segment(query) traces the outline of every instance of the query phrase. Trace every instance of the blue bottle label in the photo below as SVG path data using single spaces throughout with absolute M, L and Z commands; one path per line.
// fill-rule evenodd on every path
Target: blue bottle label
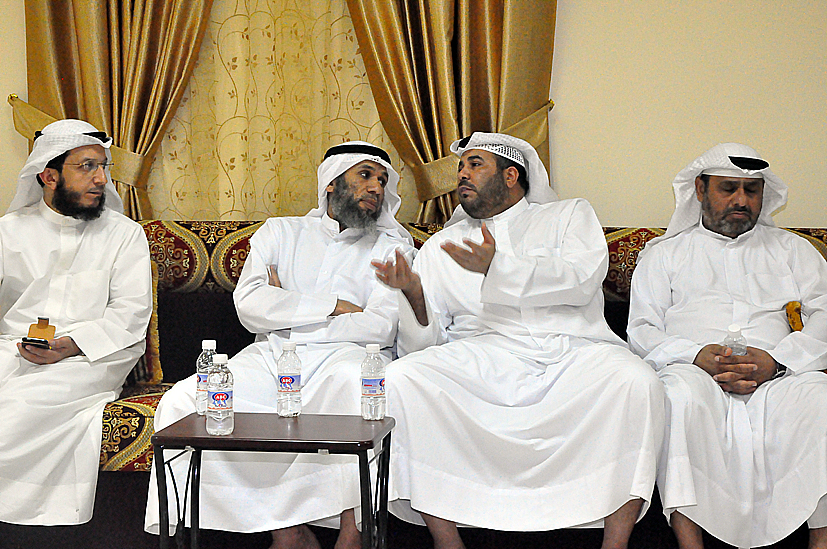
M 208 391 L 207 409 L 213 411 L 220 411 L 231 410 L 233 405 L 233 390 L 228 391 Z
M 200 390 L 206 390 L 207 379 L 208 377 L 208 373 L 198 373 L 197 376 L 197 388 Z
M 362 378 L 362 396 L 380 396 L 385 394 L 385 377 L 380 378 Z
M 301 375 L 285 375 L 279 375 L 279 385 L 278 392 L 298 392 L 301 387 Z

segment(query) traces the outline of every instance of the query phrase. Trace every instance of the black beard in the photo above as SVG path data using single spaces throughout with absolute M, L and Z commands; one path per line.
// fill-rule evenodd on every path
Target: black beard
M 475 200 L 470 201 L 460 195 L 459 201 L 466 213 L 473 218 L 478 219 L 483 219 L 491 217 L 491 212 L 495 211 L 503 205 L 506 201 L 507 195 L 505 182 L 502 172 L 498 172 L 490 177 L 480 191 L 479 187 L 474 186 L 477 196 Z
M 702 202 L 702 210 L 703 214 L 702 218 L 704 227 L 711 231 L 728 237 L 735 238 L 749 231 L 756 225 L 758 217 L 746 208 L 729 208 L 722 212 L 721 217 L 713 217 L 711 212 L 712 208 L 706 195 Z M 747 219 L 729 221 L 725 217 L 734 211 L 745 211 L 751 216 Z
M 67 190 L 65 186 L 65 180 L 62 174 L 60 174 L 52 199 L 52 205 L 61 214 L 85 221 L 89 221 L 99 218 L 105 206 L 106 190 L 101 194 L 99 203 L 95 206 L 83 206 L 79 205 L 81 193 Z
M 350 187 L 343 177 L 339 177 L 335 181 L 333 189 L 328 195 L 328 199 L 333 219 L 337 221 L 346 228 L 368 229 L 372 230 L 376 228 L 377 221 L 381 213 L 381 202 L 375 211 L 371 212 L 361 208 L 358 201 L 350 190 Z

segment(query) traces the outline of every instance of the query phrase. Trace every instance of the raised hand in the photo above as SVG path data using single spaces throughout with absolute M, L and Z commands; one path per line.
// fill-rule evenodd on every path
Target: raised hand
M 487 228 L 484 221 L 481 228 L 483 239 L 482 243 L 478 244 L 467 238 L 463 239 L 463 243 L 468 246 L 468 250 L 450 241 L 444 243 L 440 246 L 445 252 L 461 266 L 470 271 L 487 274 L 489 268 L 494 256 L 496 245 L 493 236 Z

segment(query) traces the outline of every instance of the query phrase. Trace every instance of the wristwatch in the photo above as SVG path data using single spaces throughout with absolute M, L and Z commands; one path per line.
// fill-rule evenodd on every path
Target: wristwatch
M 777 361 L 775 361 L 776 367 L 776 372 L 774 376 L 770 379 L 776 379 L 781 377 L 787 372 L 788 368 Z

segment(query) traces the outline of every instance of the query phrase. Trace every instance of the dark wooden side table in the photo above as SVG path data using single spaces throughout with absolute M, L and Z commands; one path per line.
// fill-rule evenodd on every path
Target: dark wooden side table
M 390 417 L 377 421 L 367 421 L 357 416 L 303 414 L 295 418 L 281 418 L 276 414 L 252 413 L 235 413 L 234 433 L 224 436 L 211 436 L 205 431 L 205 417 L 194 413 L 153 434 L 152 439 L 160 508 L 160 548 L 169 548 L 169 517 L 164 450 L 193 450 L 190 459 L 191 481 L 191 548 L 197 549 L 199 532 L 199 494 L 201 455 L 203 450 L 338 454 L 353 454 L 358 456 L 360 479 L 362 519 L 362 548 L 367 549 L 385 549 L 388 517 L 388 485 L 391 433 L 396 421 Z M 378 456 L 377 501 L 375 506 L 371 494 L 371 486 L 368 450 L 374 450 L 374 457 Z

